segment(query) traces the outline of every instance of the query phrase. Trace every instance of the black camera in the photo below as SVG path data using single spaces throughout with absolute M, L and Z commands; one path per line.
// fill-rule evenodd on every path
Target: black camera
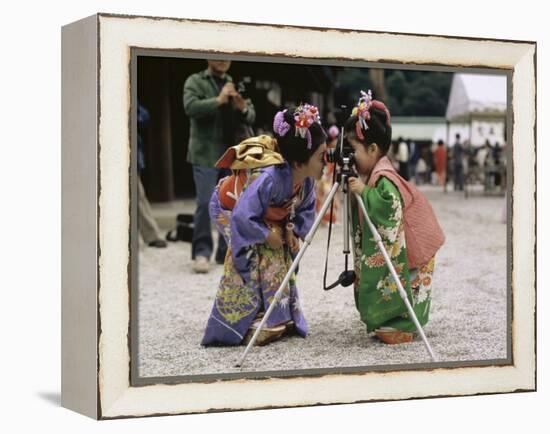
M 247 86 L 248 86 L 252 83 L 251 77 L 247 76 L 245 76 L 237 83 L 236 88 L 237 92 L 244 98 L 246 99 L 247 97 L 247 93 L 246 95 L 247 90 Z
M 355 162 L 353 148 L 347 139 L 345 138 L 343 129 L 343 127 L 338 139 L 338 143 L 336 147 L 327 150 L 327 161 L 331 163 L 336 163 L 339 167 L 350 170 L 354 166 Z

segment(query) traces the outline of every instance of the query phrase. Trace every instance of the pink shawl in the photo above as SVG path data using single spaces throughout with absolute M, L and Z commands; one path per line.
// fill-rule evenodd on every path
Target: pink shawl
M 425 196 L 412 184 L 408 182 L 399 175 L 387 157 L 383 157 L 376 164 L 368 180 L 368 187 L 375 187 L 376 183 L 380 176 L 385 176 L 397 187 L 403 200 L 404 227 L 409 268 L 417 268 L 426 264 L 435 254 L 443 244 L 445 240 L 445 236 L 432 208 Z

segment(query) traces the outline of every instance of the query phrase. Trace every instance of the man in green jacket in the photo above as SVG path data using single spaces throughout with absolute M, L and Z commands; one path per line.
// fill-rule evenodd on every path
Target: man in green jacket
M 194 233 L 192 243 L 193 271 L 200 273 L 207 273 L 210 267 L 209 263 L 213 248 L 210 218 L 208 208 L 211 196 L 221 174 L 220 170 L 213 166 L 227 148 L 234 145 L 237 128 L 242 124 L 252 125 L 255 120 L 255 111 L 252 103 L 237 92 L 231 77 L 227 73 L 232 61 L 222 60 L 208 60 L 208 68 L 189 77 L 184 84 L 183 99 L 184 109 L 190 120 L 190 132 L 187 161 L 192 164 L 197 196 L 197 207 L 194 217 Z M 223 263 L 227 247 L 223 236 L 219 234 L 216 262 Z

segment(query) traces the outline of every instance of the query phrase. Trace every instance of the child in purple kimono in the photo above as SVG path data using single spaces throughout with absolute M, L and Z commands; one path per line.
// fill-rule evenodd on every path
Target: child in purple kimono
M 210 203 L 210 215 L 227 241 L 228 249 L 224 264 L 224 270 L 201 345 L 237 345 L 248 342 L 270 304 L 292 263 L 293 258 L 299 249 L 300 239 L 304 239 L 313 224 L 315 217 L 315 195 L 314 180 L 322 177 L 327 137 L 321 125 L 316 107 L 305 104 L 295 108 L 278 112 L 274 120 L 274 135 L 277 141 L 277 149 L 284 159 L 283 163 L 252 170 L 249 181 L 245 184 L 232 210 L 225 208 L 220 200 L 218 184 Z M 256 345 L 264 345 L 290 332 L 295 332 L 304 338 L 307 333 L 307 325 L 301 308 L 294 274 L 258 338 Z

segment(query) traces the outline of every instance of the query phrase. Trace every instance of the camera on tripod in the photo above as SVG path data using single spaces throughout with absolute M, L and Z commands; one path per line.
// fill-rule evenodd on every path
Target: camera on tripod
M 331 163 L 335 163 L 341 168 L 347 167 L 351 169 L 355 163 L 353 148 L 349 142 L 344 136 L 344 131 L 341 131 L 339 137 L 338 144 L 335 148 L 327 149 L 327 161 Z
M 355 176 L 354 166 L 355 166 L 354 150 L 350 143 L 345 136 L 344 125 L 347 112 L 347 106 L 342 105 L 336 113 L 340 126 L 341 124 L 337 145 L 335 148 L 331 148 L 327 150 L 327 162 L 337 164 L 334 172 L 338 177 L 339 182 L 343 173 L 350 176 Z
M 342 200 L 343 208 L 343 238 L 344 244 L 343 251 L 345 262 L 345 268 L 334 283 L 327 285 L 328 257 L 332 227 L 332 220 L 334 194 L 330 199 L 331 205 L 330 209 L 329 228 L 327 243 L 327 252 L 323 282 L 323 286 L 324 290 L 329 290 L 339 286 L 346 287 L 352 285 L 356 279 L 356 275 L 354 269 L 348 269 L 349 262 L 348 258 L 351 253 L 349 243 L 350 233 L 349 190 L 348 181 L 350 177 L 356 177 L 355 164 L 355 157 L 353 148 L 345 136 L 344 122 L 342 121 L 337 144 L 335 148 L 327 149 L 327 162 L 335 164 L 333 175 L 333 186 L 341 185 L 343 196 Z M 341 114 L 345 113 L 346 106 L 341 106 Z

